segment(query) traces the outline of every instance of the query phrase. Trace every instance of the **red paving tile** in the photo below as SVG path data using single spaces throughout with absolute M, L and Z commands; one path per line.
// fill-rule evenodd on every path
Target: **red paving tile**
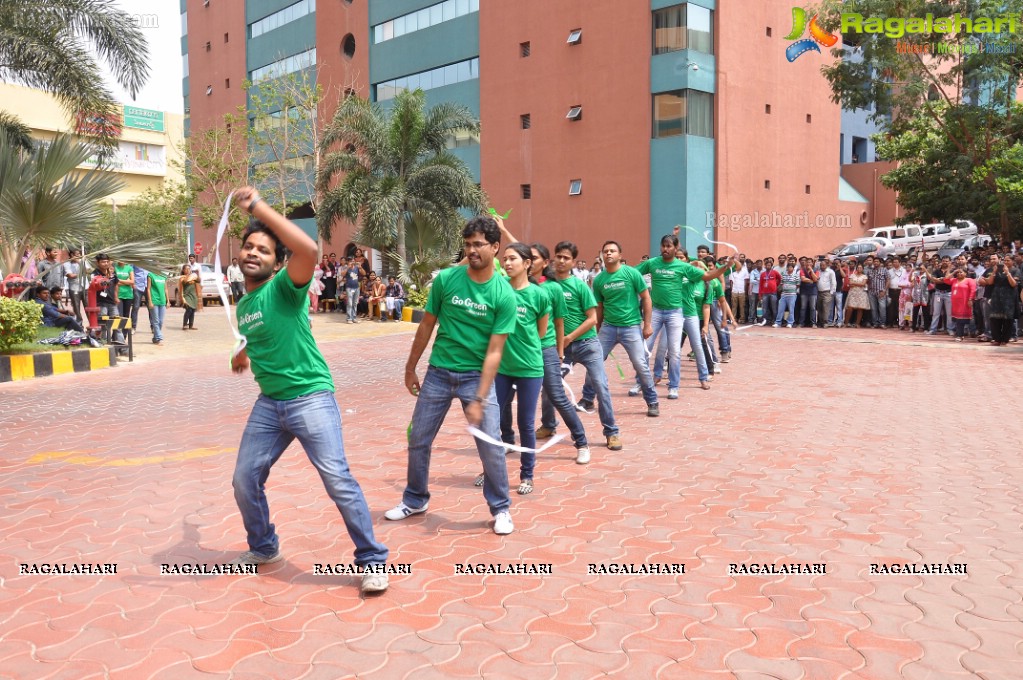
M 6 560 L 0 561 L 0 675 L 13 678 L 300 678 L 597 677 L 873 680 L 1023 677 L 1023 553 L 1017 531 L 1023 519 L 1022 473 L 1014 447 L 971 443 L 969 456 L 961 455 L 965 421 L 921 416 L 911 397 L 943 385 L 997 385 L 1023 361 L 1022 350 L 953 345 L 935 337 L 907 340 L 881 332 L 748 330 L 736 337 L 736 353 L 709 393 L 691 389 L 694 365 L 685 361 L 682 399 L 662 402 L 663 418 L 647 419 L 614 375 L 612 385 L 626 449 L 615 454 L 597 446 L 590 466 L 575 465 L 569 445 L 559 445 L 539 456 L 536 493 L 512 500 L 517 533 L 496 537 L 480 491 L 470 486 L 479 464 L 454 408 L 434 447 L 431 511 L 402 523 L 384 522 L 381 513 L 399 498 L 405 475 L 404 431 L 414 402 L 402 391 L 399 367 L 411 340 L 408 326 L 360 338 L 321 317 L 315 323 L 337 382 L 349 460 L 373 510 L 378 537 L 392 549 L 392 562 L 413 564 L 413 574 L 393 576 L 386 595 L 361 598 L 355 577 L 313 575 L 313 563 L 351 562 L 352 546 L 312 467 L 296 445 L 287 451 L 272 473 L 267 489 L 287 560 L 248 577 L 160 576 L 160 563 L 221 562 L 244 550 L 244 536 L 230 488 L 234 452 L 256 391 L 251 379 L 228 375 L 220 347 L 149 356 L 111 370 L 0 386 L 0 487 Z M 542 576 L 455 575 L 456 562 L 552 563 L 554 574 Z M 828 562 L 827 575 L 728 575 L 728 564 L 740 563 Z M 18 575 L 19 563 L 118 563 L 117 575 Z M 871 574 L 871 562 L 969 563 L 966 575 Z M 588 574 L 587 564 L 687 563 L 684 575 Z M 985 423 L 999 424 L 1000 442 L 1019 441 L 1023 432 L 1010 401 L 985 404 Z M 124 410 L 145 415 L 137 424 L 96 417 L 95 408 L 114 388 L 128 395 Z M 39 403 L 76 429 L 40 428 L 34 419 Z M 218 396 L 199 404 L 181 389 L 183 375 L 192 389 Z M 585 423 L 596 441 L 599 427 L 589 416 Z

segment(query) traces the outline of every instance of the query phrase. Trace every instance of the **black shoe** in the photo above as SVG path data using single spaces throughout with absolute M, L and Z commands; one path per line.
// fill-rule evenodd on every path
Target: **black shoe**
M 659 417 L 659 403 L 648 404 L 647 417 Z
M 593 410 L 594 406 L 594 402 L 584 399 L 580 399 L 575 407 L 579 411 L 589 412 Z

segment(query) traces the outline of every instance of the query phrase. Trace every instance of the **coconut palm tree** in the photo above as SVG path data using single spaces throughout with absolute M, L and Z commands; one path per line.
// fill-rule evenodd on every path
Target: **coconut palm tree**
M 79 132 L 94 135 L 107 147 L 112 146 L 119 134 L 118 126 L 113 124 L 117 103 L 103 80 L 103 74 L 96 56 L 104 62 L 116 81 L 134 97 L 147 79 L 149 71 L 147 42 L 132 16 L 114 6 L 113 0 L 0 0 L 0 80 L 16 82 L 52 93 L 79 123 Z M 0 118 L 0 134 L 9 137 L 13 134 L 9 118 Z
M 7 273 L 22 273 L 28 266 L 22 260 L 23 253 L 45 245 L 77 246 L 83 244 L 100 247 L 119 259 L 150 269 L 163 269 L 175 260 L 175 249 L 173 245 L 149 241 L 130 243 L 99 243 L 95 237 L 95 223 L 100 211 L 100 202 L 124 185 L 111 174 L 98 170 L 80 170 L 76 169 L 94 153 L 94 148 L 60 135 L 51 143 L 26 152 L 11 144 L 7 138 L 0 134 L 0 264 Z
M 425 96 L 421 90 L 401 92 L 394 100 L 389 114 L 377 105 L 354 96 L 345 98 L 325 131 L 321 142 L 322 160 L 317 179 L 317 188 L 323 195 L 317 217 L 320 235 L 328 241 L 334 221 L 342 218 L 361 225 L 356 240 L 377 248 L 395 251 L 400 261 L 406 261 L 406 232 L 412 217 L 425 228 L 444 234 L 456 233 L 462 220 L 459 209 L 484 212 L 487 200 L 465 164 L 445 149 L 448 138 L 458 131 L 480 132 L 480 122 L 467 107 L 445 102 L 425 110 Z

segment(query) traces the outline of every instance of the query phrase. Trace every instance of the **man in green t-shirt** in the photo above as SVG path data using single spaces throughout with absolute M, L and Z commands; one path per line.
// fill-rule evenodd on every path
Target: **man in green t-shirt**
M 604 365 L 604 355 L 594 329 L 597 322 L 596 302 L 590 288 L 572 273 L 578 253 L 577 246 L 573 242 L 564 241 L 557 244 L 555 251 L 554 266 L 557 282 L 561 287 L 565 298 L 564 333 L 564 357 L 570 363 L 580 363 L 586 368 L 586 382 L 594 387 L 599 415 L 608 449 L 614 451 L 622 450 L 620 435 L 616 422 Z M 552 431 L 555 425 L 553 410 L 545 407 L 542 425 Z M 579 449 L 576 463 L 585 464 L 589 462 L 589 449 Z M 592 410 L 592 401 L 586 411 Z
M 135 295 L 134 290 L 134 271 L 132 266 L 122 261 L 117 261 L 114 269 L 117 281 L 117 294 L 120 316 L 130 318 L 134 302 Z
M 388 520 L 400 520 L 427 510 L 429 499 L 429 465 L 433 443 L 454 399 L 459 400 L 468 422 L 496 441 L 500 441 L 500 414 L 494 387 L 494 381 L 508 334 L 515 330 L 517 312 L 515 294 L 507 278 L 494 272 L 494 258 L 499 252 L 501 236 L 497 223 L 489 217 L 477 217 L 467 223 L 462 234 L 467 263 L 440 271 L 432 284 L 424 313 L 411 348 L 405 371 L 405 385 L 417 400 L 409 430 L 407 482 L 401 503 L 384 514 Z M 504 448 L 476 438 L 476 444 L 484 472 L 483 492 L 493 518 L 495 533 L 503 535 L 514 531 L 510 513 L 509 487 Z M 418 363 L 429 342 L 435 328 L 439 328 L 422 385 L 416 371 Z
M 147 272 L 148 280 L 148 285 L 145 292 L 147 305 L 149 312 L 150 324 L 153 335 L 152 343 L 159 345 L 163 344 L 163 327 L 167 305 L 166 286 L 166 277 L 153 272 Z
M 379 592 L 388 588 L 388 576 L 380 568 L 388 558 L 388 549 L 375 539 L 369 509 L 359 484 L 352 475 L 345 456 L 340 415 L 330 371 L 312 335 L 308 315 L 308 292 L 318 254 L 318 245 L 297 226 L 271 208 L 252 187 L 242 187 L 233 194 L 237 205 L 254 217 L 243 235 L 239 257 L 247 293 L 235 307 L 240 332 L 248 341 L 244 349 L 232 358 L 232 368 L 237 374 L 250 367 L 261 391 L 248 420 L 239 449 L 232 485 L 247 533 L 249 550 L 233 560 L 232 564 L 258 565 L 276 562 L 282 559 L 274 526 L 271 522 L 264 487 L 271 468 L 294 439 L 298 438 L 341 514 L 355 547 L 354 563 L 363 569 L 362 592 Z M 281 270 L 286 248 L 292 252 L 286 267 Z
M 604 360 L 619 343 L 625 349 L 640 381 L 643 396 L 647 404 L 647 416 L 654 417 L 659 416 L 659 405 L 650 370 L 645 339 L 652 336 L 651 316 L 652 304 L 647 285 L 642 275 L 635 268 L 621 263 L 621 247 L 616 241 L 606 241 L 601 248 L 605 269 L 595 277 L 592 284 L 594 297 L 597 304 L 597 321 L 598 333 Z M 595 392 L 588 380 L 584 385 L 581 406 L 591 408 Z

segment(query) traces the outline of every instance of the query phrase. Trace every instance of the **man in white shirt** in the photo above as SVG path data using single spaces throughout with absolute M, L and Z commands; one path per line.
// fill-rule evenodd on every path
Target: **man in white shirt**
M 245 280 L 237 258 L 232 258 L 232 261 L 226 272 L 233 299 L 236 304 L 245 295 Z
M 818 275 L 817 286 L 818 292 L 817 301 L 821 311 L 818 314 L 818 327 L 823 328 L 828 326 L 827 318 L 832 306 L 833 298 L 837 288 L 837 279 L 834 272 L 826 261 L 819 261 L 818 266 L 819 270 Z
M 748 291 L 749 273 L 746 267 L 746 262 L 737 265 L 737 269 L 727 276 L 731 285 L 731 307 L 733 316 L 737 323 L 745 323 L 746 319 L 746 304 Z

